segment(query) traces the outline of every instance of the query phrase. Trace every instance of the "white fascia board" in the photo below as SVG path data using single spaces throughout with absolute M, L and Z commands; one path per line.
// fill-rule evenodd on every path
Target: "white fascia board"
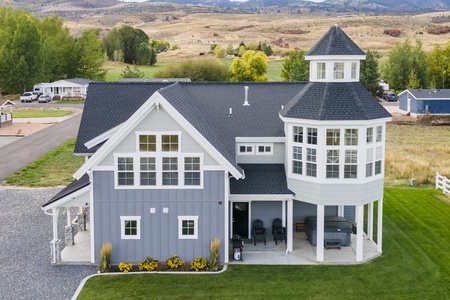
M 307 55 L 306 57 L 305 55 L 305 60 L 322 61 L 337 61 L 335 62 L 344 61 L 366 60 L 366 55 Z
M 232 174 L 236 179 L 243 178 L 243 174 L 236 169 L 233 164 L 228 161 L 214 146 L 189 122 L 163 97 L 157 91 L 156 93 L 161 96 L 160 104 L 163 108 L 172 118 L 176 122 L 198 143 L 203 147 L 206 152 L 210 155 L 226 170 Z
M 235 139 L 236 143 L 274 143 L 283 142 L 285 141 L 285 137 L 236 137 Z
M 336 126 L 340 127 L 345 126 L 363 126 L 363 127 L 374 124 L 378 124 L 388 122 L 392 120 L 392 117 L 376 119 L 368 120 L 346 120 L 340 121 L 332 120 L 328 121 L 318 120 L 311 120 L 291 118 L 285 118 L 281 116 L 279 117 L 284 121 L 282 122 L 288 123 L 294 125 L 323 127 L 328 126 Z
M 62 207 L 66 207 L 66 205 L 77 198 L 86 194 L 90 192 L 90 188 L 90 184 L 86 186 L 64 197 L 53 202 L 46 206 L 41 207 L 41 209 L 45 211 L 50 210 L 53 208 Z M 68 205 L 68 207 L 77 207 L 82 206 L 84 205 L 79 205 L 79 203 L 76 203 Z
M 58 81 L 51 83 L 45 86 L 48 87 L 82 87 L 83 85 L 78 84 L 64 80 L 59 80 L 61 81 Z
M 415 100 L 422 100 L 420 101 L 428 100 L 426 101 L 431 100 L 438 100 L 440 101 L 445 100 L 443 101 L 448 100 L 446 101 L 450 100 L 449 98 L 435 98 L 431 97 L 423 98 L 415 98 L 414 96 Z
M 156 92 L 128 119 L 128 120 L 122 124 L 118 130 L 107 140 L 103 146 L 98 149 L 86 163 L 82 166 L 78 170 L 73 176 L 74 178 L 78 179 L 82 177 L 86 172 L 96 166 L 103 159 L 122 141 L 125 136 L 131 132 L 134 127 L 138 124 L 159 104 L 159 100 L 164 98 L 158 93 Z
M 79 179 L 89 170 L 93 168 L 117 146 L 122 140 L 128 134 L 156 107 L 161 105 L 169 115 L 199 143 L 213 158 L 236 178 L 242 178 L 242 174 L 226 159 L 221 155 L 219 151 L 212 146 L 207 139 L 196 130 L 193 125 L 188 122 L 159 92 L 155 92 L 124 124 L 107 140 L 103 146 L 98 149 L 95 153 L 73 176 L 74 178 Z
M 230 194 L 229 198 L 231 202 L 240 202 L 261 201 L 277 201 L 288 200 L 293 199 L 295 195 L 293 194 Z
M 90 149 L 95 146 L 110 138 L 118 129 L 123 123 L 112 128 L 98 136 L 90 140 L 84 144 L 88 149 Z
M 406 90 L 402 91 L 402 92 L 398 94 L 398 96 L 402 96 L 404 94 L 409 93 L 411 96 L 412 94 L 409 90 Z

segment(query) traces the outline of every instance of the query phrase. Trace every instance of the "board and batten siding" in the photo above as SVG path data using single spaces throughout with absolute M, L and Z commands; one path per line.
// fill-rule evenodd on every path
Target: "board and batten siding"
M 128 134 L 114 149 L 114 153 L 136 153 L 137 137 L 135 132 L 181 132 L 180 151 L 182 153 L 204 153 L 203 162 L 204 166 L 218 166 L 217 161 L 204 151 L 204 148 L 198 143 L 161 108 L 159 111 L 154 110 Z M 114 166 L 114 161 L 113 152 L 110 152 L 99 164 L 99 166 Z
M 369 203 L 383 198 L 384 180 L 383 178 L 365 183 L 355 184 L 331 184 L 315 183 L 310 181 L 306 181 L 288 178 L 288 186 L 295 194 L 296 200 L 314 204 L 331 205 L 360 205 Z
M 93 193 L 94 205 L 95 263 L 100 262 L 99 249 L 104 242 L 111 242 L 113 246 L 111 262 L 117 265 L 120 261 L 135 263 L 142 261 L 148 256 L 163 261 L 175 254 L 179 255 L 180 259 L 190 261 L 199 256 L 209 259 L 210 255 L 210 242 L 216 238 L 221 239 L 221 261 L 224 261 L 225 226 L 225 171 L 204 171 L 204 189 L 144 189 L 114 189 L 114 171 L 93 171 Z M 140 239 L 121 239 L 120 216 L 141 216 L 141 221 Z M 178 239 L 178 216 L 198 216 L 198 239 Z M 156 213 L 150 213 L 150 208 L 154 208 Z M 163 208 L 168 208 L 168 213 L 163 213 Z

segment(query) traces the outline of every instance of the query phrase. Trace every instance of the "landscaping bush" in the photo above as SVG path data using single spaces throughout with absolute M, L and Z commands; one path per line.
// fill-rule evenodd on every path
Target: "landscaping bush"
M 138 269 L 141 271 L 145 270 L 148 271 L 154 271 L 158 266 L 158 260 L 154 259 L 151 258 L 147 256 L 145 260 L 142 262 L 138 263 Z
M 122 262 L 120 262 L 119 265 L 119 270 L 125 273 L 129 273 L 128 272 L 133 270 L 133 264 L 131 263 L 127 263 L 129 264 Z
M 180 260 L 177 254 L 175 254 L 170 258 L 164 261 L 166 262 L 168 270 L 169 269 L 177 269 L 184 265 L 185 264 L 184 260 Z
M 220 242 L 220 240 L 219 239 L 215 239 L 215 240 L 211 242 L 210 247 L 211 253 L 210 262 L 210 266 L 211 270 L 215 270 L 218 268 L 219 260 Z
M 198 272 L 200 270 L 208 270 L 208 263 L 206 259 L 207 258 L 201 257 L 197 257 L 197 258 L 192 261 L 191 261 L 190 265 L 191 269 L 192 269 Z

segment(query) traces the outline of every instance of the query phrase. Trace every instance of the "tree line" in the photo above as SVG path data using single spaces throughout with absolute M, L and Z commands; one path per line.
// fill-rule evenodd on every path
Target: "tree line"
M 102 68 L 104 59 L 98 34 L 95 30 L 84 30 L 80 37 L 76 38 L 72 36 L 67 28 L 63 26 L 62 20 L 55 16 L 46 18 L 42 20 L 25 11 L 2 7 L 0 11 L 0 88 L 3 93 L 19 93 L 32 88 L 34 84 L 41 82 L 49 82 L 66 78 L 82 77 L 94 80 L 104 80 L 105 72 Z

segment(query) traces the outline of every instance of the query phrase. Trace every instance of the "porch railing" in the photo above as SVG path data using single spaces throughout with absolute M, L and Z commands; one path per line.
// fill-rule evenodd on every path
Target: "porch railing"
M 445 193 L 450 194 L 450 179 L 446 178 L 448 177 L 443 176 L 438 173 L 436 173 L 436 189 L 440 189 L 443 191 L 444 195 Z

